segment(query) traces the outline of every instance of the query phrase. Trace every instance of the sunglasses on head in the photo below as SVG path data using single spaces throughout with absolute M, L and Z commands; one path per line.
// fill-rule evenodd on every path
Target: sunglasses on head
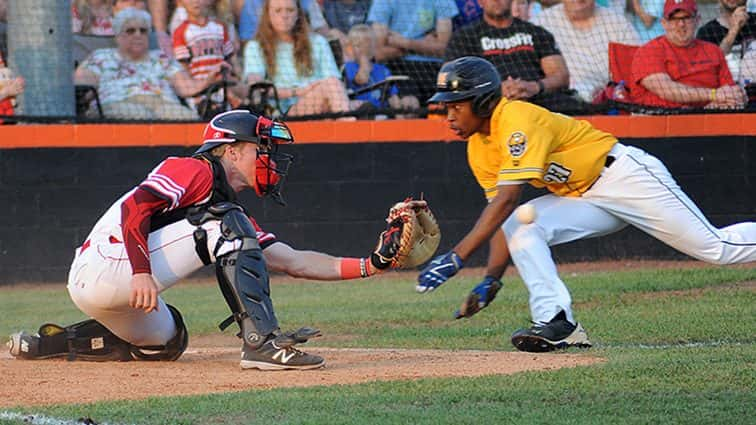
M 148 33 L 150 29 L 143 27 L 129 27 L 131 28 L 126 28 L 123 32 L 128 35 L 132 35 L 138 32 L 143 35 Z

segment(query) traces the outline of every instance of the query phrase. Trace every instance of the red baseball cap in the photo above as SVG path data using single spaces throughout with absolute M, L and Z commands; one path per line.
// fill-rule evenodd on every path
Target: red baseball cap
M 697 7 L 696 0 L 666 0 L 664 6 L 663 12 L 663 16 L 668 19 L 671 15 L 680 10 L 688 12 L 692 16 L 697 14 Z

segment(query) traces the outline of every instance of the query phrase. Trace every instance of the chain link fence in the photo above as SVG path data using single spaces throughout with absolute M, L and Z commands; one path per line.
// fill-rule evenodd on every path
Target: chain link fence
M 444 112 L 426 102 L 435 90 L 437 72 L 445 61 L 466 55 L 482 56 L 494 64 L 502 78 L 502 91 L 507 98 L 526 100 L 566 114 L 727 112 L 747 110 L 756 79 L 756 14 L 750 13 L 737 36 L 730 41 L 718 3 L 683 0 L 594 0 L 569 0 L 550 5 L 530 1 L 456 0 L 285 0 L 209 1 L 200 6 L 129 0 L 0 0 L 0 117 L 5 122 L 112 122 L 201 121 L 230 108 L 245 108 L 291 120 L 416 118 Z M 681 48 L 687 38 L 710 41 Z M 164 3 L 165 10 L 148 9 Z M 742 12 L 733 10 L 726 20 Z

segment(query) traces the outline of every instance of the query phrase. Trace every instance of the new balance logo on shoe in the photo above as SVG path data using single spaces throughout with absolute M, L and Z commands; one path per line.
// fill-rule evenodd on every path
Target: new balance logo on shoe
M 295 369 L 302 370 L 319 368 L 324 366 L 325 362 L 322 357 L 305 353 L 293 347 L 294 344 L 280 346 L 275 342 L 277 338 L 273 337 L 256 349 L 252 349 L 245 344 L 242 349 L 240 365 L 242 369 L 278 370 Z
M 280 362 L 285 364 L 296 355 L 296 352 L 292 350 L 290 354 L 287 354 L 287 350 L 285 349 L 281 349 L 275 353 L 272 357 L 275 361 L 276 360 L 280 357 Z

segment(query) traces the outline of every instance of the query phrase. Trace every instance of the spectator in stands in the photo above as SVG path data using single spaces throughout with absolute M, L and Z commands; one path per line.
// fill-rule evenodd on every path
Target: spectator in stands
M 745 91 L 735 84 L 728 68 L 722 52 L 717 45 L 695 38 L 695 29 L 698 22 L 698 12 L 695 0 L 666 0 L 663 15 L 662 25 L 665 29 L 665 35 L 657 38 L 639 48 L 633 57 L 632 70 L 632 83 L 637 85 L 637 89 L 631 85 L 632 102 L 644 105 L 670 108 L 693 107 L 730 108 L 742 108 L 745 102 Z
M 365 24 L 370 6 L 371 0 L 325 0 L 323 3 L 323 13 L 328 24 L 332 30 L 337 30 L 346 35 L 354 25 Z
M 478 0 L 455 0 L 459 14 L 452 19 L 453 29 L 456 30 L 461 28 L 467 25 L 478 21 L 482 16 L 483 12 Z
M 254 38 L 257 32 L 261 17 L 264 0 L 233 0 L 234 15 L 238 17 L 239 27 L 239 35 L 243 43 Z M 308 22 L 309 27 L 319 34 L 327 37 L 329 33 L 329 28 L 319 4 L 317 0 L 299 0 L 300 6 L 305 12 Z
M 664 0 L 628 0 L 629 11 L 631 16 L 630 20 L 639 35 L 641 43 L 645 43 L 663 34 L 664 30 L 661 24 L 664 4 Z
M 89 35 L 110 36 L 114 35 L 112 24 L 113 17 L 119 11 L 129 7 L 142 9 L 146 9 L 146 5 L 145 0 L 76 0 L 71 4 L 72 18 L 72 31 L 76 33 Z
M 625 17 L 614 12 L 609 8 L 597 7 L 595 0 L 565 0 L 564 2 L 544 10 L 533 18 L 531 22 L 544 28 L 552 33 L 566 61 L 570 77 L 570 87 L 576 91 L 583 100 L 589 102 L 604 89 L 609 80 L 608 57 L 608 45 L 610 41 L 626 44 L 637 45 L 641 43 L 636 31 Z
M 187 72 L 196 80 L 205 80 L 219 71 L 219 67 L 223 68 L 220 72 L 225 72 L 229 81 L 235 81 L 241 74 L 241 69 L 235 56 L 235 48 L 230 38 L 229 33 L 224 23 L 210 16 L 210 2 L 206 0 L 183 0 L 179 3 L 187 15 L 187 19 L 182 22 L 173 32 L 174 57 L 182 64 Z M 245 91 L 241 85 L 235 85 L 225 93 L 221 90 L 214 93 L 211 100 L 206 95 L 194 96 L 190 101 L 199 109 L 200 103 L 205 102 L 221 105 L 226 95 L 232 107 L 238 106 L 246 96 Z
M 310 31 L 305 13 L 298 0 L 265 0 L 260 20 L 260 25 L 255 38 L 247 43 L 244 52 L 244 77 L 247 83 L 253 83 L 264 80 L 272 81 L 276 87 L 281 103 L 282 112 L 290 116 L 298 116 L 332 112 L 349 112 L 349 102 L 331 49 L 327 41 L 323 36 Z
M 15 77 L 12 71 L 8 68 L 4 62 L 3 56 L 0 53 L 0 115 L 14 115 L 15 97 L 23 92 L 25 84 L 23 77 Z M 0 123 L 4 123 L 1 119 Z
M 118 12 L 113 21 L 113 28 L 116 35 L 117 48 L 103 49 L 96 50 L 80 64 L 75 73 L 75 84 L 97 86 L 101 103 L 105 117 L 127 119 L 146 119 L 193 120 L 198 118 L 196 112 L 180 103 L 176 93 L 183 97 L 189 97 L 201 92 L 221 77 L 217 74 L 205 80 L 194 79 L 173 59 L 166 56 L 157 50 L 148 51 L 148 36 L 151 19 L 149 12 L 132 8 L 128 8 Z
M 354 61 L 357 59 L 346 36 L 351 28 L 356 25 L 365 23 L 370 6 L 371 0 L 325 0 L 323 3 L 323 12 L 330 29 L 327 35 L 328 38 L 338 40 L 343 62 Z
M 377 38 L 376 60 L 380 62 L 385 62 L 394 75 L 406 75 L 410 77 L 410 84 L 402 88 L 402 93 L 414 95 L 424 101 L 434 93 L 435 78 L 441 65 L 445 50 L 452 33 L 452 18 L 459 14 L 455 0 L 419 0 L 411 2 L 404 0 L 383 0 L 373 2 L 368 15 L 368 22 L 372 24 Z
M 353 49 L 356 60 L 345 63 L 345 69 L 347 88 L 356 91 L 385 80 L 391 75 L 390 70 L 383 65 L 374 62 L 375 48 L 375 36 L 371 27 L 364 24 L 359 24 L 352 27 L 348 34 L 348 39 Z M 352 109 L 356 109 L 366 102 L 377 108 L 390 108 L 398 110 L 417 110 L 420 106 L 419 100 L 414 96 L 400 96 L 396 85 L 392 85 L 386 90 L 387 98 L 383 99 L 383 87 L 358 95 L 352 103 Z
M 527 100 L 550 109 L 563 110 L 574 110 L 580 106 L 577 100 L 567 93 L 569 85 L 569 71 L 551 33 L 540 27 L 513 17 L 511 7 L 513 0 L 479 0 L 484 12 L 481 20 L 454 33 L 446 50 L 446 61 L 452 60 L 463 56 L 478 56 L 486 59 L 496 66 L 502 80 L 502 94 L 509 99 Z
M 706 41 L 717 44 L 723 52 L 727 60 L 728 65 L 733 76 L 737 80 L 745 80 L 745 75 L 741 75 L 741 63 L 749 51 L 756 49 L 756 13 L 747 13 L 746 0 L 719 0 L 720 12 L 719 16 L 703 25 L 697 32 L 697 38 Z
M 530 21 L 530 12 L 531 4 L 530 0 L 512 0 L 511 11 L 511 16 L 519 19 L 522 21 Z
M 91 35 L 112 36 L 113 32 L 112 26 L 113 12 L 111 0 L 76 0 L 71 3 L 72 19 L 72 32 Z
M 208 16 L 218 21 L 224 25 L 230 40 L 234 46 L 234 51 L 239 53 L 241 45 L 236 28 L 234 16 L 232 12 L 230 0 L 203 0 L 209 9 L 209 14 Z M 188 14 L 186 9 L 183 4 L 185 0 L 177 0 L 177 6 L 171 16 L 168 28 L 172 37 L 178 26 L 188 19 Z
M 155 31 L 158 45 L 163 53 L 169 57 L 172 57 L 173 52 L 172 39 L 169 27 L 169 19 L 172 15 L 173 11 L 176 7 L 175 0 L 148 0 L 148 9 L 152 17 L 152 25 Z

